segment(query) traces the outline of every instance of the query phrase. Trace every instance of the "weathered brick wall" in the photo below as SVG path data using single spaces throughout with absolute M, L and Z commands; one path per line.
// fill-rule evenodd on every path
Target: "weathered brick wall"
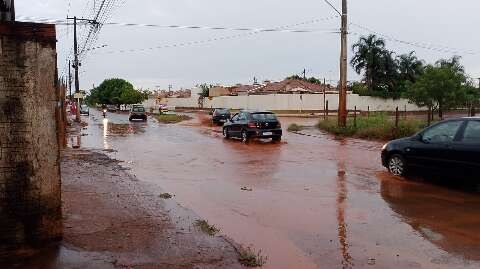
M 0 260 L 13 251 L 29 249 L 43 244 L 47 241 L 59 239 L 62 235 L 61 206 L 61 192 L 56 113 L 58 93 L 55 88 L 56 78 L 56 54 L 55 27 L 50 25 L 19 23 L 0 23 Z

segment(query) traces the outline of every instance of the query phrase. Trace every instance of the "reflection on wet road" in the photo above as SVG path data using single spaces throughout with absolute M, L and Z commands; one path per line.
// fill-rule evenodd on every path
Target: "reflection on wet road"
M 104 121 L 100 114 L 93 113 L 89 120 L 89 126 L 82 138 L 82 146 L 115 150 L 112 155 L 130 167 L 140 180 L 157 184 L 166 191 L 175 194 L 178 202 L 222 229 L 222 233 L 245 245 L 252 245 L 270 257 L 265 268 L 480 268 L 480 198 L 478 194 L 452 190 L 430 184 L 394 178 L 384 171 L 379 161 L 380 143 L 351 140 L 338 141 L 317 131 L 308 130 L 313 136 L 286 134 L 283 142 L 277 144 L 258 142 L 244 145 L 237 141 L 223 140 L 219 129 L 201 125 L 198 119 L 178 125 L 161 125 L 154 121 L 129 123 L 126 115 L 112 114 Z M 311 119 L 282 119 L 285 128 L 290 121 L 313 123 Z

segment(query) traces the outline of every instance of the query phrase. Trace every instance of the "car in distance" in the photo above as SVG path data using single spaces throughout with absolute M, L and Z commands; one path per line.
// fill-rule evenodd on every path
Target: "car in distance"
M 233 137 L 240 138 L 243 143 L 248 143 L 251 138 L 270 138 L 274 141 L 280 141 L 282 136 L 282 131 L 281 124 L 274 113 L 267 111 L 241 111 L 235 115 L 224 124 L 223 131 L 223 135 L 226 139 Z
M 430 172 L 445 174 L 468 175 L 477 175 L 480 170 L 480 117 L 473 117 L 471 118 L 462 118 L 446 120 L 427 128 L 415 135 L 411 137 L 395 140 L 388 143 L 383 146 L 381 155 L 382 159 L 382 164 L 395 176 L 404 176 L 410 168 L 420 168 Z
M 230 118 L 231 117 L 231 113 L 230 110 L 221 108 L 218 108 L 214 110 L 212 116 L 212 123 L 218 125 L 222 125 L 227 122 Z
M 86 105 L 81 105 L 80 110 L 80 114 L 83 115 L 89 116 L 89 107 Z
M 141 105 L 133 105 L 130 111 L 129 116 L 129 121 L 132 121 L 138 119 L 145 121 L 147 121 L 147 116 L 145 108 Z

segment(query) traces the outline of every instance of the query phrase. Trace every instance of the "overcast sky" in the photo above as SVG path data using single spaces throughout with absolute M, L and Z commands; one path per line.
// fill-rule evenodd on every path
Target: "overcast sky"
M 167 29 L 139 27 L 104 26 L 96 44 L 109 46 L 89 52 L 81 68 L 81 89 L 88 89 L 107 78 L 118 77 L 127 79 L 137 87 L 152 89 L 159 87 L 165 89 L 171 84 L 175 88 L 188 88 L 201 83 L 223 84 L 252 83 L 254 76 L 261 80 L 279 80 L 294 73 L 299 74 L 305 67 L 308 76 L 338 80 L 339 52 L 339 34 L 330 32 L 339 30 L 340 18 L 333 18 L 290 28 L 315 30 L 310 33 L 275 32 L 251 34 L 229 30 Z M 447 51 L 440 51 L 413 46 L 397 41 L 387 41 L 387 47 L 399 54 L 415 50 L 418 57 L 432 63 L 440 58 L 448 58 L 456 54 L 460 55 L 468 73 L 475 78 L 480 77 L 480 35 L 478 31 L 480 4 L 479 0 L 349 0 L 349 21 L 399 40 L 425 45 L 430 44 Z M 325 18 L 337 15 L 323 0 L 298 0 L 294 1 L 262 0 L 117 0 L 125 3 L 114 10 L 111 22 L 146 24 L 262 28 L 272 28 Z M 88 17 L 95 1 L 97 5 L 102 0 L 16 0 L 16 18 L 33 17 L 63 19 L 67 14 Z M 65 63 L 72 46 L 72 28 L 67 32 L 67 26 L 57 26 L 58 36 L 59 72 L 65 71 Z M 359 38 L 359 34 L 366 34 L 370 32 L 350 24 L 349 47 Z M 190 42 L 210 40 L 218 40 L 191 45 L 165 48 L 165 46 Z M 350 67 L 349 80 L 359 79 Z M 330 0 L 340 10 L 341 0 Z M 83 26 L 78 28 L 82 37 L 87 28 Z M 241 35 L 233 38 L 218 41 L 222 37 L 230 37 L 235 35 Z M 148 48 L 164 46 L 157 49 L 141 50 Z M 119 52 L 131 49 L 137 50 L 133 52 Z

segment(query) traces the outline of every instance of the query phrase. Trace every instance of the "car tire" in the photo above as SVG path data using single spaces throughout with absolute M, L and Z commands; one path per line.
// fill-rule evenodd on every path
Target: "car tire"
M 229 132 L 227 128 L 223 128 L 223 135 L 225 139 L 229 139 L 230 137 L 230 136 Z
M 132 120 L 132 118 L 129 118 L 130 123 Z
M 244 130 L 241 132 L 241 139 L 243 143 L 247 144 L 249 141 L 248 133 Z
M 281 136 L 277 136 L 279 137 L 273 137 L 272 140 L 273 142 L 277 142 L 281 141 Z
M 403 156 L 402 156 L 398 154 L 394 154 L 389 158 L 387 163 L 389 172 L 393 175 L 396 176 L 404 176 L 406 173 L 406 162 Z

